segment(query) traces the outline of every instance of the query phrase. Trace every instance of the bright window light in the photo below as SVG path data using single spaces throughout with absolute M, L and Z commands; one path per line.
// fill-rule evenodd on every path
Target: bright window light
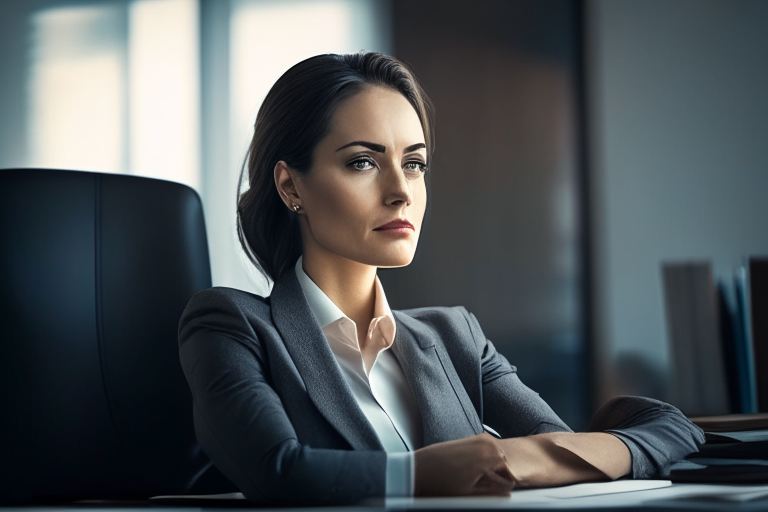
M 32 167 L 66 168 L 110 172 L 124 172 L 124 124 L 123 53 L 121 13 L 115 6 L 56 8 L 37 13 L 31 18 L 32 52 L 29 85 L 29 145 L 28 165 Z
M 131 3 L 128 10 L 129 127 L 129 167 L 132 174 L 162 178 L 185 183 L 196 189 L 200 188 L 200 98 L 199 75 L 198 9 L 196 0 L 139 0 Z
M 38 12 L 31 18 L 32 54 L 29 83 L 30 95 L 30 147 L 28 166 L 63 168 L 134 174 L 181 182 L 200 190 L 200 107 L 198 17 L 198 0 L 135 0 L 82 7 L 53 8 Z

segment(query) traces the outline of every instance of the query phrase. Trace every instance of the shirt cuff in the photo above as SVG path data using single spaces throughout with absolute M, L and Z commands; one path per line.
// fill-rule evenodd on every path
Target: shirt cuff
M 393 497 L 397 496 L 404 497 L 409 497 L 414 495 L 414 456 L 413 452 L 391 452 L 387 453 L 386 484 L 385 491 L 387 497 Z

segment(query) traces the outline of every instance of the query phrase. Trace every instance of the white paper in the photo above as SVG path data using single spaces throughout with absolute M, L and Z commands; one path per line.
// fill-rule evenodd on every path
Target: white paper
M 547 493 L 549 497 L 560 499 L 566 499 L 620 493 L 642 491 L 670 486 L 673 484 L 668 480 L 617 480 L 615 481 L 600 483 L 589 483 L 577 484 L 563 487 L 548 489 Z
M 164 495 L 151 497 L 150 500 L 165 500 L 184 499 L 207 500 L 244 500 L 245 498 L 243 494 L 239 492 L 233 493 L 216 494 L 202 495 Z
M 630 495 L 639 496 L 650 490 L 672 486 L 670 480 L 618 480 L 610 482 L 577 484 L 555 488 L 514 490 L 509 497 L 465 497 L 443 498 L 386 498 L 386 508 L 442 508 L 446 509 L 467 508 L 481 509 L 512 508 L 519 506 L 538 508 L 560 508 L 564 505 L 563 500 L 569 499 L 568 507 L 588 508 L 609 503 L 606 498 L 610 499 L 619 495 Z M 638 497 L 628 499 L 628 503 L 634 503 Z M 599 498 L 599 503 L 593 500 Z

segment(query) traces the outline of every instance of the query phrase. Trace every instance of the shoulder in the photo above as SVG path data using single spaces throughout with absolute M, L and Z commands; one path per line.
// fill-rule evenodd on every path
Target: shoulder
M 225 287 L 214 287 L 199 291 L 192 296 L 184 312 L 192 310 L 205 309 L 217 309 L 221 308 L 231 310 L 256 312 L 269 311 L 270 306 L 268 297 L 263 297 L 246 291 Z
M 433 307 L 426 307 L 398 310 L 394 310 L 392 314 L 396 314 L 398 318 L 407 322 L 412 322 L 433 325 L 455 322 L 466 322 L 466 317 L 468 313 L 464 306 L 435 306 Z
M 470 340 L 477 344 L 479 326 L 476 326 L 476 318 L 463 306 L 436 306 L 434 307 L 425 307 L 393 311 L 393 315 L 403 324 L 417 335 L 432 334 L 442 341 L 447 345 L 467 344 Z
M 215 287 L 198 291 L 189 301 L 181 316 L 179 324 L 179 337 L 180 341 L 184 340 L 200 329 L 223 331 L 234 333 L 252 333 L 260 327 L 272 327 L 270 299 L 244 291 L 225 287 Z

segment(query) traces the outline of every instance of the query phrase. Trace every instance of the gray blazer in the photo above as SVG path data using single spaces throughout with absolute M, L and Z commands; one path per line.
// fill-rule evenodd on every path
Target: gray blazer
M 195 430 L 199 443 L 221 471 L 250 499 L 265 502 L 349 503 L 385 493 L 386 454 L 374 430 L 361 411 L 306 300 L 292 267 L 288 267 L 267 298 L 228 288 L 213 288 L 196 293 L 183 313 L 179 329 L 180 361 L 193 396 Z M 483 433 L 483 422 L 505 438 L 570 429 L 539 396 L 518 379 L 516 371 L 484 336 L 477 319 L 462 306 L 393 311 L 397 327 L 392 350 L 401 365 L 422 415 L 424 446 Z M 674 460 L 696 450 L 701 432 L 672 407 L 649 399 L 640 399 L 639 410 L 625 411 L 617 423 L 609 415 L 604 427 L 619 426 L 625 430 L 612 430 L 631 448 L 634 477 L 653 476 Z M 661 451 L 651 453 L 652 445 L 662 442 Z

